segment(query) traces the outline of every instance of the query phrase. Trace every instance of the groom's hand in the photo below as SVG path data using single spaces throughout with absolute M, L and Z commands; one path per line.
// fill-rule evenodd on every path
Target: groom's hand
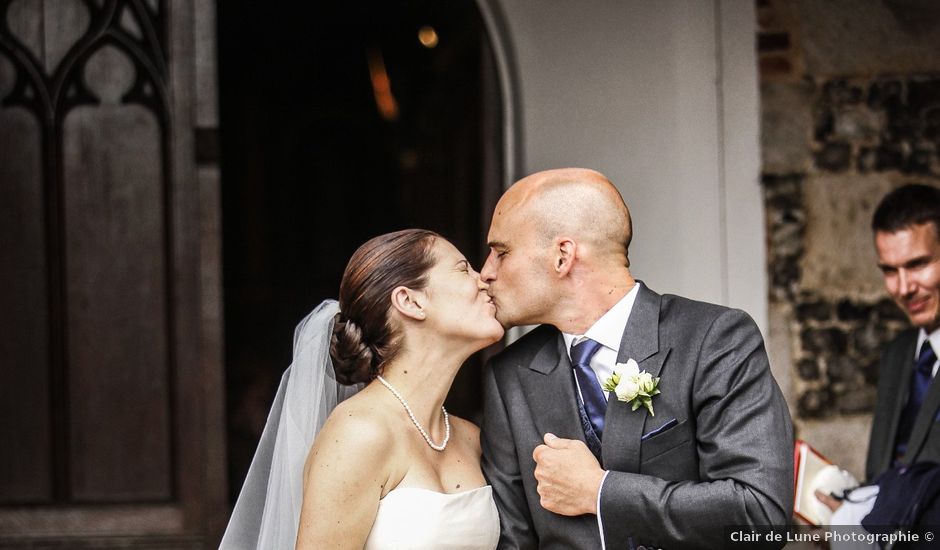
M 540 496 L 540 503 L 545 509 L 558 514 L 569 516 L 597 513 L 597 499 L 604 473 L 595 457 L 583 442 L 578 440 L 562 439 L 548 432 L 544 438 L 545 444 L 537 446 L 532 454 L 536 464 L 534 475 L 538 483 L 537 490 Z

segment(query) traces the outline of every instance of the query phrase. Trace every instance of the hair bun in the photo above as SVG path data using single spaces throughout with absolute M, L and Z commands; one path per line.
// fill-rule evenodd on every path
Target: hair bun
M 330 348 L 337 380 L 346 384 L 369 382 L 381 373 L 387 363 L 394 360 L 402 345 L 401 332 L 390 323 L 391 296 L 393 289 L 401 285 L 418 291 L 426 287 L 429 271 L 436 261 L 431 249 L 438 234 L 426 230 L 408 229 L 378 236 L 361 245 L 351 257 L 344 272 L 339 291 L 340 312 L 335 316 Z
M 337 380 L 341 383 L 347 385 L 369 382 L 376 376 L 378 369 L 375 352 L 366 342 L 359 326 L 353 320 L 343 317 L 342 312 L 338 312 L 335 318 L 330 344 L 330 352 Z

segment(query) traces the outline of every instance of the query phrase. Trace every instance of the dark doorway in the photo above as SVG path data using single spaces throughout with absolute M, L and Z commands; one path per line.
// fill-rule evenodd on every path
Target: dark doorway
M 231 493 L 238 494 L 280 375 L 290 362 L 293 326 L 321 300 L 335 297 L 345 263 L 357 246 L 374 235 L 407 227 L 422 227 L 438 231 L 459 247 L 478 268 L 483 258 L 486 227 L 502 182 L 498 83 L 492 53 L 474 1 L 293 2 L 261 7 L 255 2 L 220 1 L 219 12 L 226 391 Z M 479 410 L 479 357 L 458 376 L 447 406 L 456 414 L 476 420 Z

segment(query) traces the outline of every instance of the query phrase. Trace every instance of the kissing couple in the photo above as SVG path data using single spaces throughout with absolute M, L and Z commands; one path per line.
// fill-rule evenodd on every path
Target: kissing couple
M 449 549 L 536 548 L 723 548 L 727 526 L 786 526 L 793 501 L 792 427 L 786 403 L 772 376 L 760 331 L 743 311 L 655 292 L 632 276 L 628 252 L 633 233 L 630 213 L 616 187 L 600 172 L 571 168 L 538 172 L 513 184 L 498 201 L 488 236 L 489 255 L 479 274 L 452 244 L 429 230 L 405 230 L 372 238 L 353 254 L 342 277 L 338 301 L 325 301 L 300 323 L 295 333 L 293 362 L 284 377 L 221 546 L 226 549 L 283 548 Z M 471 354 L 500 340 L 506 327 L 540 325 L 486 363 L 483 428 L 448 414 L 443 404 L 459 368 Z

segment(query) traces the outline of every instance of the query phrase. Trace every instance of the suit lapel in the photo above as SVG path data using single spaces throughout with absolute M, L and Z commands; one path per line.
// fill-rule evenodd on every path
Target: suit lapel
M 908 446 L 908 451 L 905 457 L 905 463 L 911 463 L 918 455 L 926 440 L 926 437 L 935 420 L 940 403 L 940 383 L 937 383 L 935 376 L 930 385 L 914 424 Z
M 527 379 L 525 385 L 531 393 L 527 397 L 535 425 L 541 435 L 550 432 L 559 437 L 586 441 L 580 422 L 580 417 L 577 405 L 572 369 L 566 352 L 562 335 L 558 332 L 555 339 L 549 339 L 535 355 L 524 375 Z
M 640 370 L 646 370 L 655 378 L 659 375 L 669 350 L 659 350 L 659 323 L 661 296 L 642 285 L 639 290 L 622 337 L 617 359 L 617 363 L 624 363 L 632 358 L 637 362 Z M 628 472 L 639 472 L 640 460 L 640 441 L 649 412 L 644 407 L 633 411 L 629 403 L 619 401 L 612 391 L 609 397 L 602 448 L 603 463 L 605 468 Z
M 878 471 L 884 471 L 891 466 L 895 453 L 895 444 L 902 412 L 907 402 L 911 379 L 914 360 L 914 351 L 917 341 L 917 331 L 912 331 L 911 336 L 898 350 L 897 354 L 888 363 L 895 365 L 900 373 L 889 378 L 893 385 L 893 389 L 888 389 L 887 394 L 895 396 L 889 413 L 890 415 L 886 428 L 885 448 L 881 452 L 882 467 Z M 913 437 L 909 442 L 908 448 L 913 449 L 912 443 L 914 442 Z

